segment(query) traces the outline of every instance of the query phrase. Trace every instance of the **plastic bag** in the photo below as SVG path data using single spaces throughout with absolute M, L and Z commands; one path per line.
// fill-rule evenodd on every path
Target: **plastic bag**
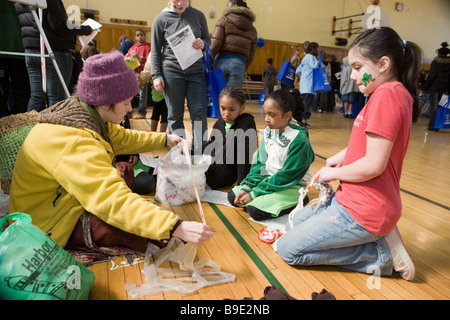
M 207 155 L 191 156 L 192 164 L 192 175 L 186 157 L 183 153 L 181 146 L 176 146 L 170 150 L 166 156 L 159 158 L 157 170 L 157 180 L 155 198 L 159 202 L 176 206 L 196 201 L 196 194 L 192 177 L 193 175 L 198 191 L 200 197 L 204 194 L 206 185 L 206 178 L 205 173 L 208 169 L 211 163 L 211 157 Z
M 147 284 L 125 284 L 128 294 L 134 298 L 139 298 L 151 294 L 159 293 L 165 291 L 176 291 L 182 294 L 190 293 L 204 287 L 234 281 L 235 275 L 221 271 L 220 265 L 213 261 L 204 258 L 194 262 L 197 250 L 197 246 L 191 243 L 185 244 L 178 238 L 172 238 L 166 247 L 161 249 L 150 243 L 146 253 L 143 271 Z M 171 261 L 179 264 L 180 270 L 175 269 L 159 268 L 165 261 Z M 155 256 L 155 262 L 150 265 L 150 257 Z
M 32 220 L 28 214 L 20 213 L 13 213 L 0 220 L 0 227 L 9 219 L 16 220 L 4 232 L 0 232 L 0 300 L 88 300 L 90 290 L 95 280 L 94 274 L 84 266 L 77 261 L 66 251 L 37 227 L 31 224 Z
M 8 214 L 9 206 L 9 195 L 5 194 L 3 190 L 0 189 L 0 218 L 2 218 Z M 0 230 L 2 227 L 3 226 L 0 226 Z

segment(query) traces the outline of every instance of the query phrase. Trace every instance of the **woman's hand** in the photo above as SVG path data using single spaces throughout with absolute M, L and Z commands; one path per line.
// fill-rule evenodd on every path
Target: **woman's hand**
M 158 79 L 153 81 L 153 85 L 156 91 L 157 90 L 159 92 L 164 92 L 165 84 L 164 85 L 164 80 L 162 79 Z
M 193 49 L 198 50 L 202 50 L 205 46 L 204 42 L 201 38 L 197 38 L 192 44 Z
M 214 234 L 210 227 L 202 223 L 191 221 L 183 221 L 175 230 L 172 235 L 183 240 L 194 244 L 201 245 L 212 238 Z
M 176 135 L 172 134 L 167 134 L 167 145 L 173 147 L 178 146 L 176 145 L 180 144 L 183 140 L 184 139 Z

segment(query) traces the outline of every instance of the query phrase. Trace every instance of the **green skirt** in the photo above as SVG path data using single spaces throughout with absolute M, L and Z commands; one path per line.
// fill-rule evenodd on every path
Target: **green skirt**
M 259 196 L 247 204 L 241 207 L 246 207 L 250 205 L 260 210 L 270 213 L 274 217 L 278 217 L 280 211 L 294 207 L 298 204 L 300 194 L 299 193 L 300 188 L 306 187 L 301 185 L 296 185 L 289 188 L 279 191 L 268 194 Z M 241 190 L 241 186 L 235 186 L 232 190 L 235 195 Z

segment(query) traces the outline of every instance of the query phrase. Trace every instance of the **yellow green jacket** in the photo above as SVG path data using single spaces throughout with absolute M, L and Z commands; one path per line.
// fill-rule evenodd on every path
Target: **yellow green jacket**
M 84 210 L 94 214 L 105 222 L 124 231 L 155 240 L 169 239 L 171 231 L 179 219 L 174 213 L 164 210 L 131 191 L 121 177 L 119 172 L 112 164 L 114 153 L 111 146 L 95 128 L 81 127 L 51 123 L 37 123 L 25 140 L 17 156 L 13 174 L 10 198 L 10 212 L 23 212 L 31 215 L 33 223 L 64 248 L 77 222 Z M 116 154 L 136 154 L 164 148 L 166 143 L 166 134 L 125 129 L 119 125 L 108 123 L 109 135 Z M 72 97 L 66 100 L 70 107 L 77 110 L 76 100 Z M 70 121 L 69 117 L 60 117 L 66 121 Z M 81 111 L 82 117 L 88 116 Z

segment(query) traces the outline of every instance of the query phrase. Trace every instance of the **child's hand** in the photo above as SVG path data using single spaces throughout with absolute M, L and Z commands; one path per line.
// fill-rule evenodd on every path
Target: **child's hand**
M 132 166 L 136 165 L 139 159 L 136 155 L 130 155 L 129 158 L 128 163 Z
M 235 200 L 234 202 L 236 206 L 242 206 L 247 204 L 252 201 L 251 200 L 249 195 L 247 192 L 240 190 L 242 191 L 239 191 L 235 198 Z
M 326 160 L 326 167 L 333 167 L 337 168 L 342 166 L 346 152 L 346 149 L 343 150 L 331 157 Z
M 328 184 L 332 181 L 337 180 L 334 174 L 336 170 L 336 168 L 330 167 L 322 167 L 317 174 L 316 178 L 317 180 L 318 181 L 326 185 L 327 184 Z

